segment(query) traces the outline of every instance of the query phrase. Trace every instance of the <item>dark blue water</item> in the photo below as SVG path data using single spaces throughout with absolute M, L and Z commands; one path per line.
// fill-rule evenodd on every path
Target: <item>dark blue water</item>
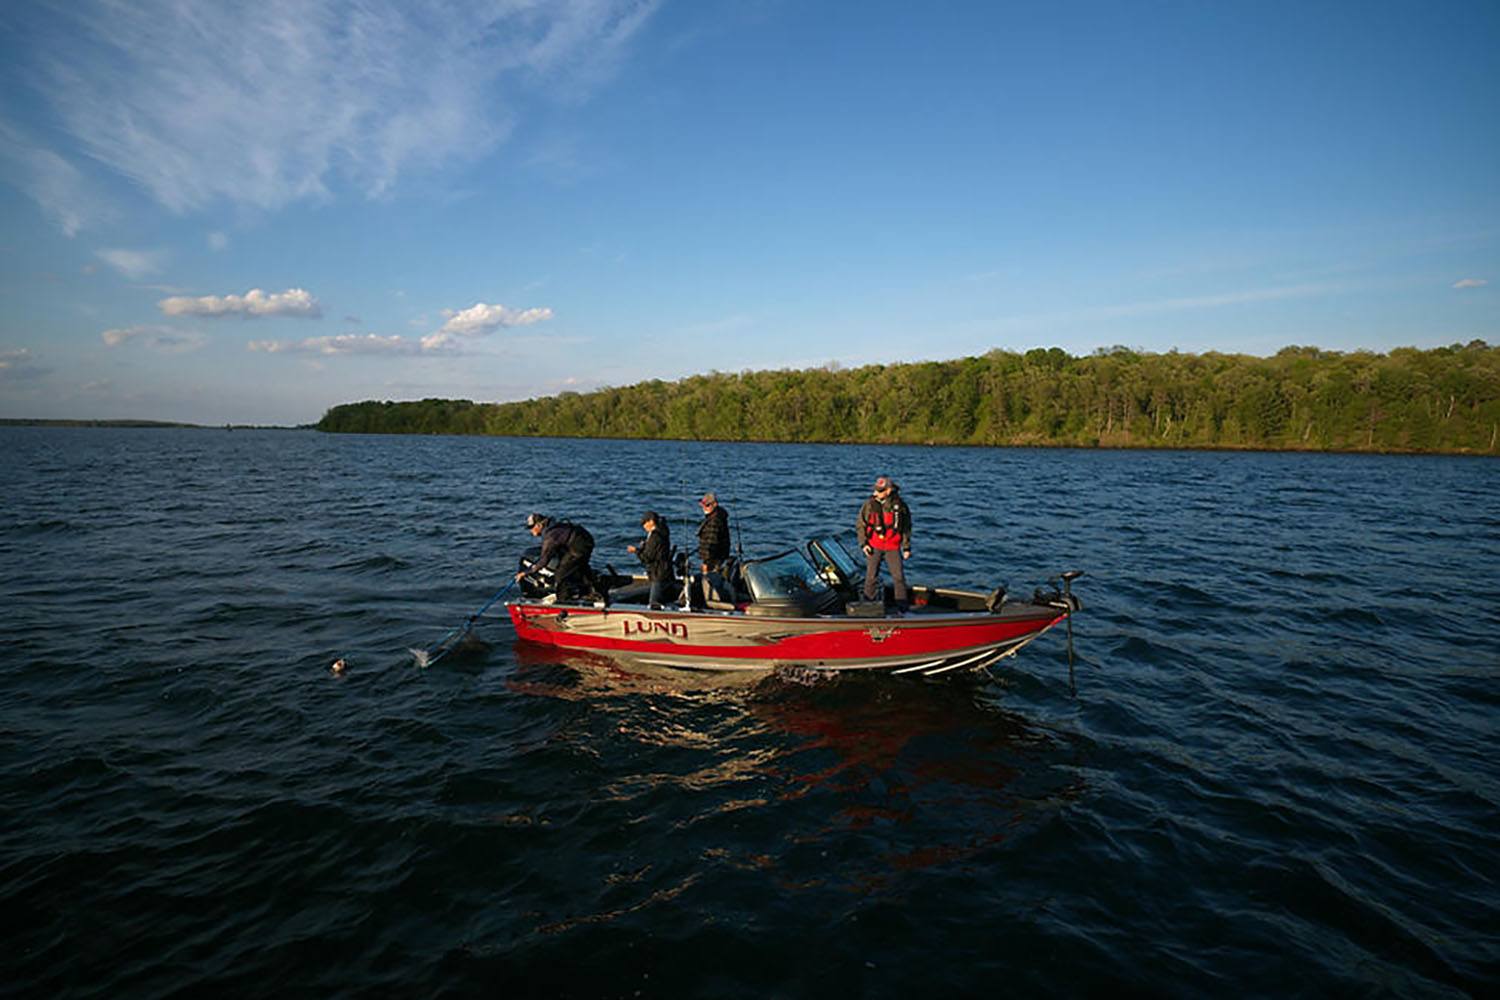
M 311 432 L 0 429 L 0 921 L 0 992 L 45 996 L 247 995 L 868 996 L 1088 993 L 1464 996 L 1500 979 L 1500 463 L 1452 458 L 823 447 L 322 436 Z M 914 578 L 1021 591 L 1066 568 L 1082 567 L 1078 696 L 1069 695 L 1064 637 L 1053 631 L 992 677 L 966 682 L 784 676 L 731 682 L 527 650 L 499 622 L 482 627 L 490 652 L 420 670 L 406 651 L 435 642 L 505 582 L 531 508 L 574 516 L 594 528 L 601 556 L 626 564 L 641 510 L 655 506 L 687 541 L 697 492 L 713 487 L 739 521 L 747 551 L 764 553 L 826 528 L 848 532 L 869 481 L 895 474 L 915 512 Z

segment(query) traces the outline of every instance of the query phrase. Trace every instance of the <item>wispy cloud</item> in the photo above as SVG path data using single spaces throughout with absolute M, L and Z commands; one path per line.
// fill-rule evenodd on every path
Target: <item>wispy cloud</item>
M 35 357 L 29 348 L 11 348 L 9 349 L 0 349 L 0 370 L 11 370 L 31 363 Z
M 690 325 L 680 329 L 680 334 L 686 337 L 693 338 L 740 333 L 754 326 L 755 320 L 751 315 L 741 313 L 706 322 Z
M 45 147 L 0 117 L 0 174 L 35 201 L 66 236 L 73 237 L 84 228 L 113 218 L 115 213 L 74 165 L 57 153 Z
M 298 287 L 279 293 L 269 294 L 260 289 L 252 289 L 244 295 L 209 296 L 195 297 L 174 296 L 159 301 L 158 306 L 163 313 L 170 316 L 190 315 L 208 317 L 239 316 L 243 318 L 253 318 L 269 316 L 286 316 L 308 318 L 321 318 L 321 305 L 309 292 Z
M 206 343 L 207 339 L 203 334 L 193 331 L 182 331 L 169 327 L 157 325 L 136 325 L 130 327 L 109 329 L 101 332 L 101 339 L 107 347 L 114 348 L 131 344 L 166 353 L 184 353 L 198 349 Z
M 1208 294 L 1146 299 L 1111 304 L 1089 305 L 1055 311 L 1013 314 L 986 320 L 976 326 L 987 338 L 998 329 L 1013 332 L 1044 332 L 1048 338 L 1057 338 L 1059 327 L 1076 324 L 1087 324 L 1094 328 L 1102 321 L 1136 318 L 1183 312 L 1246 308 L 1262 303 L 1343 295 L 1359 290 L 1363 286 L 1357 281 L 1322 281 L 1247 288 Z M 889 359 L 886 355 L 861 352 L 841 359 L 848 363 L 883 363 Z
M 59 125 L 81 153 L 133 180 L 170 211 L 184 212 L 220 201 L 270 210 L 347 185 L 370 196 L 382 196 L 407 171 L 480 158 L 511 132 L 523 97 L 537 93 L 570 100 L 585 97 L 610 77 L 658 0 L 560 0 L 542 5 L 528 2 L 410 4 L 404 0 L 263 0 L 233 4 L 215 0 L 141 0 L 133 3 L 83 3 L 34 12 L 27 25 L 25 76 L 51 103 Z M 60 196 L 69 168 L 55 153 L 40 167 L 53 184 L 29 190 L 74 231 L 84 220 L 68 216 Z
M 161 251 L 148 251 L 124 249 L 104 249 L 96 251 L 96 255 L 116 271 L 129 279 L 137 281 L 161 272 L 165 256 Z
M 0 383 L 18 384 L 35 381 L 50 373 L 50 369 L 39 366 L 36 362 L 36 357 L 30 349 L 24 348 L 0 348 Z
M 350 355 L 411 355 L 421 353 L 422 348 L 419 342 L 396 335 L 387 335 L 367 334 L 347 334 L 309 338 L 299 341 L 277 340 L 263 340 L 251 341 L 247 348 L 252 351 L 275 354 Z
M 1458 290 L 1480 288 L 1489 284 L 1489 279 L 1471 278 L 1465 278 L 1454 283 L 1451 287 Z
M 1112 318 L 1189 310 L 1209 309 L 1281 300 L 1315 297 L 1345 290 L 1347 286 L 1335 283 L 1314 283 L 1300 284 L 1250 289 L 1218 294 L 1160 299 L 1086 309 L 1082 311 L 1091 316 Z

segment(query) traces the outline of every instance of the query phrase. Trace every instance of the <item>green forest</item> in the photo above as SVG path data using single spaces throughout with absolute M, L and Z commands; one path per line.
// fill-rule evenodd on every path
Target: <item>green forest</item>
M 316 426 L 331 432 L 980 445 L 1445 452 L 1495 454 L 1500 423 L 1500 349 L 1478 340 L 1429 350 L 1399 348 L 1384 354 L 1289 346 L 1271 357 L 1214 353 L 1145 353 L 1117 347 L 1077 358 L 1055 347 L 1019 353 L 1001 350 L 951 361 L 712 374 L 508 403 L 477 403 L 465 400 L 370 401 L 334 406 Z

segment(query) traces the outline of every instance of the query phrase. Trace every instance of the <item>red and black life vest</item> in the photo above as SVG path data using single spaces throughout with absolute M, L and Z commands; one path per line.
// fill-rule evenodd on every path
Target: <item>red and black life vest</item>
M 898 508 L 887 510 L 878 501 L 868 504 L 865 522 L 867 543 L 875 549 L 887 551 L 899 550 L 902 546 L 903 538 L 899 530 Z

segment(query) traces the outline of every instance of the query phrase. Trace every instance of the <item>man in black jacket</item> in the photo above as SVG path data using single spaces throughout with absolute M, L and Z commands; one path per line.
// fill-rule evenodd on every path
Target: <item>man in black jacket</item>
M 668 601 L 675 581 L 671 561 L 671 548 L 669 528 L 655 511 L 647 511 L 642 518 L 642 527 L 648 535 L 640 546 L 631 545 L 627 547 L 628 551 L 635 554 L 646 569 L 650 585 L 649 603 L 654 606 L 664 604 Z
M 518 572 L 514 578 L 518 581 L 539 571 L 555 556 L 561 556 L 555 572 L 555 587 L 556 599 L 561 602 L 575 599 L 575 588 L 581 579 L 587 579 L 591 574 L 589 559 L 594 547 L 594 539 L 586 529 L 566 521 L 558 522 L 543 514 L 532 513 L 527 516 L 527 527 L 533 536 L 541 539 L 542 546 L 539 556 L 529 569 Z
M 717 571 L 724 560 L 728 558 L 731 550 L 728 512 L 718 504 L 715 493 L 709 492 L 700 499 L 700 506 L 705 514 L 698 531 L 699 551 L 701 568 L 705 573 Z

